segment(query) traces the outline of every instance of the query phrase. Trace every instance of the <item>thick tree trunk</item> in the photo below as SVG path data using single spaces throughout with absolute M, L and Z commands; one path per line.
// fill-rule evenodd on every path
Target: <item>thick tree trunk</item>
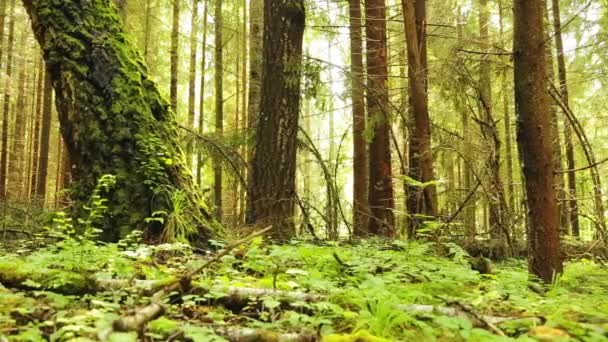
M 580 236 L 580 225 L 578 215 L 578 204 L 576 190 L 576 174 L 574 170 L 576 167 L 574 156 L 574 150 L 571 125 L 569 121 L 565 119 L 564 126 L 564 136 L 566 152 L 567 170 L 566 174 L 567 178 L 568 200 L 567 200 L 570 225 L 572 235 L 577 237 Z M 558 0 L 552 0 L 552 6 L 553 22 L 556 48 L 559 84 L 562 100 L 567 106 L 569 103 L 569 98 L 567 82 L 566 65 L 563 44 L 559 2 Z
M 408 50 L 408 71 L 410 83 L 409 88 L 411 112 L 409 177 L 425 184 L 434 180 L 433 161 L 431 146 L 431 133 L 428 103 L 427 85 L 425 20 L 424 1 L 402 0 L 406 39 Z M 436 187 L 432 184 L 424 187 L 414 186 L 409 186 L 407 203 L 410 222 L 408 229 L 408 235 L 413 239 L 416 230 L 424 220 L 438 215 L 438 209 Z
M 224 71 L 223 60 L 223 24 L 222 1 L 216 1 L 215 4 L 215 76 L 215 132 L 219 137 L 223 133 L 224 109 L 223 84 Z M 214 193 L 215 215 L 218 220 L 221 220 L 223 215 L 222 200 L 222 188 L 223 178 L 221 160 L 217 159 L 213 161 L 214 177 Z
M 562 262 L 560 254 L 559 215 L 555 185 L 553 154 L 553 137 L 549 110 L 550 102 L 547 85 L 547 69 L 545 56 L 546 52 L 543 18 L 544 9 L 542 1 L 514 0 L 514 63 L 515 95 L 518 120 L 518 141 L 522 156 L 529 213 L 528 241 L 529 247 L 529 271 L 546 282 L 552 282 L 557 274 L 562 271 Z
M 6 79 L 4 94 L 2 125 L 2 130 L 1 137 L 2 147 L 0 151 L 0 201 L 7 201 L 7 189 L 8 181 L 7 177 L 8 165 L 9 123 L 10 119 L 12 83 L 13 77 L 12 79 L 14 55 L 14 35 L 16 18 L 15 17 L 15 0 L 11 0 L 10 4 L 9 15 L 10 19 L 7 46 Z
M 353 175 L 354 179 L 353 194 L 354 236 L 364 236 L 367 232 L 369 212 L 367 203 L 368 189 L 368 166 L 367 145 L 365 137 L 366 120 L 365 113 L 363 59 L 362 34 L 362 19 L 361 4 L 360 0 L 349 0 L 350 39 L 351 49 L 351 80 L 352 102 L 353 128 Z
M 248 204 L 247 220 L 249 224 L 274 225 L 273 236 L 282 241 L 290 238 L 296 233 L 293 218 L 295 213 L 296 193 L 295 173 L 296 169 L 296 147 L 300 105 L 300 83 L 303 35 L 305 24 L 305 9 L 303 0 L 264 0 L 264 19 L 263 66 L 260 113 L 255 136 L 255 144 L 252 163 L 252 173 L 248 191 Z
M 157 221 L 146 222 L 146 217 L 163 216 L 165 224 L 177 229 L 182 236 L 204 239 L 213 234 L 205 222 L 208 217 L 201 207 L 202 203 L 192 188 L 192 179 L 184 164 L 184 158 L 178 146 L 178 130 L 169 105 L 161 96 L 154 82 L 150 80 L 142 59 L 126 36 L 115 8 L 106 0 L 45 1 L 39 0 L 24 0 L 37 39 L 43 49 L 49 75 L 55 89 L 62 134 L 74 165 L 72 194 L 80 204 L 87 200 L 102 174 L 114 174 L 117 178 L 117 186 L 106 193 L 108 211 L 100 225 L 104 230 L 104 239 L 114 240 L 135 229 L 146 229 L 149 240 L 171 239 L 175 236 Z M 181 217 L 174 216 L 174 198 L 181 198 L 180 207 Z M 176 220 L 187 219 L 182 226 Z M 51 104 L 46 101 L 45 111 Z
M 181 3 L 182 0 L 172 0 L 173 4 L 172 19 L 171 44 L 170 55 L 170 67 L 171 71 L 170 86 L 170 102 L 172 110 L 177 114 L 178 98 L 178 88 L 179 66 L 179 49 L 180 27 Z
M 367 43 L 367 70 L 368 82 L 367 105 L 369 121 L 373 126 L 373 136 L 369 149 L 369 183 L 368 202 L 371 213 L 368 226 L 368 233 L 373 235 L 394 236 L 395 232 L 394 211 L 394 198 L 392 178 L 392 170 L 390 144 L 390 133 L 388 85 L 386 14 L 386 7 L 385 0 L 367 0 L 365 4 Z

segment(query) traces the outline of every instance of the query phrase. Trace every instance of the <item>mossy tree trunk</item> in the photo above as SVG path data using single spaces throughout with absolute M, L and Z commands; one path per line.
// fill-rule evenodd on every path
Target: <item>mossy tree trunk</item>
M 74 166 L 73 175 L 72 197 L 79 203 L 86 201 L 101 175 L 112 174 L 117 177 L 118 185 L 103 196 L 107 199 L 108 212 L 101 224 L 104 229 L 103 239 L 114 240 L 134 229 L 146 229 L 149 240 L 170 239 L 174 235 L 168 234 L 167 227 L 181 229 L 182 236 L 205 238 L 213 234 L 205 224 L 207 217 L 197 194 L 193 191 L 192 178 L 185 165 L 183 153 L 178 146 L 178 129 L 169 105 L 161 96 L 155 83 L 150 80 L 146 66 L 122 27 L 117 9 L 107 0 L 87 0 L 63 1 L 23 0 L 30 17 L 35 35 L 43 50 L 47 66 L 56 94 L 56 101 L 62 133 Z M 178 212 L 171 199 L 177 197 L 184 199 L 180 204 L 181 219 L 187 219 L 186 225 L 176 224 Z M 158 221 L 147 223 L 146 219 L 155 213 L 165 218 L 164 225 Z

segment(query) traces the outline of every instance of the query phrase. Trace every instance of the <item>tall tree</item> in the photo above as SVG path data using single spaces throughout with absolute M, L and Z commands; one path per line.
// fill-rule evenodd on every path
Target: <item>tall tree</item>
M 562 262 L 560 254 L 559 215 L 555 185 L 553 157 L 553 136 L 551 126 L 551 118 L 549 110 L 550 100 L 547 90 L 547 67 L 545 62 L 546 46 L 546 39 L 543 16 L 545 10 L 541 0 L 514 0 L 514 64 L 515 96 L 518 119 L 518 141 L 522 157 L 529 214 L 528 240 L 529 248 L 529 270 L 547 283 L 553 281 L 556 275 L 562 271 Z
M 351 91 L 353 123 L 353 176 L 354 180 L 353 191 L 353 199 L 354 231 L 354 236 L 363 236 L 367 231 L 368 220 L 369 214 L 367 205 L 368 177 L 368 170 L 367 144 L 365 138 L 365 132 L 366 124 L 365 111 L 363 62 L 362 21 L 361 3 L 360 0 L 349 0 L 349 8 L 351 60 Z
M 4 40 L 4 31 L 6 14 L 7 4 L 7 0 L 0 0 L 0 64 L 2 63 L 3 57 L 4 48 L 3 44 Z
M 51 74 L 47 68 L 44 77 L 43 100 L 42 107 L 42 116 L 40 124 L 41 129 L 40 136 L 40 150 L 37 165 L 38 166 L 36 184 L 36 199 L 42 204 L 44 204 L 46 199 L 48 169 L 49 165 L 50 139 L 52 116 L 53 92 L 53 87 Z
M 255 132 L 260 109 L 263 62 L 262 64 L 263 44 L 264 14 L 264 0 L 250 0 L 250 8 L 249 53 L 249 80 L 248 111 L 247 117 L 248 125 L 248 130 L 250 135 Z M 249 144 L 248 151 L 248 160 L 251 160 L 253 155 L 253 144 Z
M 209 6 L 209 0 L 203 0 L 204 5 L 202 29 L 203 39 L 202 37 L 201 52 L 201 70 L 199 83 L 200 83 L 199 115 L 198 128 L 198 133 L 203 135 L 204 131 L 205 108 L 206 74 L 206 70 L 207 58 L 206 54 L 207 42 L 208 10 Z M 203 156 L 202 151 L 199 150 L 197 154 L 197 183 L 200 187 L 202 183 L 203 163 Z
M 273 235 L 276 239 L 283 240 L 291 238 L 295 232 L 293 218 L 295 214 L 296 192 L 295 172 L 296 168 L 296 149 L 300 104 L 300 86 L 303 36 L 305 24 L 305 9 L 303 0 L 264 0 L 264 11 L 263 69 L 259 120 L 256 127 L 255 144 L 252 162 L 252 173 L 248 191 L 248 203 L 247 222 L 251 224 L 270 224 L 274 226 Z
M 8 146 L 9 124 L 10 118 L 11 103 L 13 63 L 14 59 L 14 35 L 16 18 L 15 17 L 15 0 L 11 0 L 10 4 L 9 15 L 10 19 L 7 46 L 6 79 L 4 94 L 1 141 L 2 143 L 2 147 L 0 151 L 0 200 L 5 202 L 7 194 L 7 182 L 8 154 L 9 151 Z
M 17 94 L 17 98 L 14 117 L 13 139 L 13 143 L 10 149 L 9 168 L 9 179 L 8 190 L 9 194 L 8 198 L 11 200 L 24 200 L 24 187 L 26 178 L 25 173 L 25 162 L 26 126 L 27 122 L 26 93 L 26 71 L 28 67 L 28 63 L 26 59 L 22 58 L 19 64 L 19 73 L 17 83 L 18 87 Z M 26 41 L 28 31 L 22 30 L 19 42 L 21 56 L 25 56 L 25 50 L 27 47 Z
M 195 120 L 196 88 L 196 69 L 197 59 L 198 15 L 198 0 L 193 0 L 192 3 L 192 17 L 191 15 L 192 29 L 190 35 L 190 49 L 189 72 L 189 81 L 188 104 L 188 119 L 187 126 L 194 128 L 196 124 Z M 193 149 L 189 146 L 186 153 L 187 162 L 188 166 L 192 164 L 193 157 L 192 153 Z
M 427 69 L 425 1 L 402 0 L 406 40 L 408 55 L 408 65 L 411 124 L 410 131 L 409 178 L 427 184 L 423 187 L 413 184 L 408 188 L 407 201 L 408 213 L 411 218 L 408 232 L 410 237 L 414 237 L 416 230 L 420 224 L 419 216 L 434 217 L 438 216 L 438 209 L 436 187 L 432 184 L 427 183 L 434 181 L 433 159 L 431 147 L 431 132 L 428 105 L 427 80 Z
M 107 0 L 69 1 L 24 0 L 35 35 L 44 53 L 48 72 L 56 92 L 56 101 L 62 134 L 74 165 L 72 193 L 77 203 L 85 203 L 102 175 L 111 174 L 116 176 L 117 186 L 104 193 L 109 211 L 100 224 L 104 231 L 103 237 L 112 241 L 134 229 L 145 229 L 149 240 L 170 239 L 177 237 L 176 230 L 164 227 L 178 228 L 180 236 L 204 239 L 214 234 L 206 223 L 209 217 L 202 209 L 200 197 L 192 189 L 192 179 L 184 164 L 184 157 L 178 146 L 178 130 L 169 104 L 162 98 L 155 83 L 151 81 L 142 59 L 123 29 L 118 12 Z M 186 222 L 178 222 L 173 213 L 175 204 L 179 204 Z M 151 222 L 145 218 L 164 214 L 164 226 L 157 221 Z M 178 197 L 179 203 L 173 202 Z
M 492 73 L 489 57 L 487 54 L 482 57 L 480 64 L 479 93 L 482 115 L 482 121 L 480 122 L 482 134 L 485 140 L 488 156 L 486 161 L 486 165 L 489 181 L 487 189 L 487 197 L 489 205 L 489 223 L 490 233 L 493 238 L 503 240 L 503 242 L 509 241 L 509 236 L 506 224 L 507 211 L 500 171 L 500 157 L 501 143 L 496 122 L 493 115 L 492 94 Z M 480 40 L 483 51 L 488 51 L 491 45 L 489 37 L 490 13 L 488 6 L 488 0 L 479 0 L 479 18 Z
M 40 60 L 38 68 L 38 78 L 36 88 L 36 111 L 34 119 L 32 135 L 32 154 L 30 182 L 30 198 L 36 198 L 37 194 L 37 187 L 38 169 L 40 145 L 41 122 L 43 117 L 43 96 L 46 77 L 45 76 L 45 64 L 44 60 Z
M 224 108 L 223 85 L 224 72 L 223 41 L 223 25 L 222 0 L 216 0 L 215 3 L 215 63 L 215 123 L 215 132 L 219 135 L 223 134 L 224 118 Z M 222 186 L 223 180 L 221 160 L 217 159 L 214 162 L 214 194 L 215 214 L 217 218 L 221 220 L 222 216 Z
M 181 0 L 172 0 L 173 4 L 173 8 L 172 15 L 173 15 L 171 36 L 170 63 L 171 70 L 170 89 L 170 103 L 173 111 L 177 112 L 178 96 L 179 61 L 179 49 L 180 27 L 181 4 Z
M 395 235 L 394 208 L 394 199 L 390 144 L 390 130 L 388 84 L 387 80 L 388 70 L 387 52 L 386 9 L 385 0 L 366 0 L 365 5 L 366 35 L 368 91 L 367 96 L 367 104 L 368 120 L 373 131 L 373 136 L 369 148 L 369 183 L 368 202 L 371 214 L 368 226 L 368 233 L 376 235 L 391 236 Z
M 579 237 L 580 233 L 580 225 L 578 215 L 577 186 L 576 179 L 574 149 L 571 124 L 568 120 L 564 120 L 564 138 L 566 154 L 567 169 L 566 173 L 567 179 L 568 199 L 567 199 L 569 219 L 572 235 Z M 558 72 L 559 87 L 562 100 L 567 106 L 569 103 L 569 96 L 566 69 L 565 57 L 563 43 L 561 18 L 560 17 L 560 8 L 558 0 L 552 0 L 552 9 L 554 33 L 556 49 Z

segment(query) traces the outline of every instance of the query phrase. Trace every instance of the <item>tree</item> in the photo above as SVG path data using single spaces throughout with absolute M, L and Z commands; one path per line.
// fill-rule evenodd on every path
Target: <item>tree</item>
M 264 0 L 251 0 L 250 5 L 250 21 L 249 42 L 250 46 L 249 51 L 249 85 L 248 104 L 247 123 L 249 134 L 254 133 L 256 128 L 260 109 L 261 91 L 262 82 L 261 78 L 262 74 L 263 31 L 264 25 Z M 253 155 L 253 146 L 248 146 L 248 152 L 247 159 L 250 161 Z M 251 170 L 249 170 L 249 175 L 251 174 Z
M 479 93 L 482 115 L 482 121 L 480 122 L 482 134 L 486 142 L 488 155 L 486 163 L 489 180 L 489 185 L 487 189 L 487 195 L 489 206 L 489 217 L 490 233 L 493 238 L 506 242 L 510 240 L 506 224 L 507 210 L 506 204 L 500 172 L 500 166 L 501 162 L 500 157 L 501 143 L 495 119 L 493 115 L 492 98 L 492 82 L 491 67 L 488 55 L 484 55 L 480 63 Z M 489 39 L 490 12 L 488 6 L 488 0 L 479 0 L 480 7 L 479 16 L 480 40 L 483 50 L 487 51 L 491 45 Z
M 190 49 L 189 72 L 188 111 L 188 119 L 187 126 L 194 128 L 196 124 L 195 120 L 196 88 L 196 71 L 197 57 L 198 13 L 198 0 L 192 0 L 192 13 L 191 20 L 193 28 L 190 35 Z M 193 159 L 192 152 L 193 150 L 191 146 L 187 150 L 186 156 L 188 165 L 191 165 Z
M 172 0 L 173 6 L 173 16 L 171 36 L 170 62 L 171 66 L 170 95 L 170 102 L 173 111 L 177 112 L 178 96 L 179 61 L 179 49 L 180 27 L 181 0 Z
M 52 118 L 53 90 L 52 78 L 50 73 L 47 69 L 44 75 L 43 102 L 42 105 L 42 116 L 40 124 L 40 150 L 37 163 L 38 168 L 36 174 L 37 174 L 35 195 L 38 201 L 39 200 L 43 206 L 46 199 L 49 158 L 51 122 Z
M 223 25 L 222 4 L 222 0 L 215 0 L 215 77 L 215 132 L 219 135 L 223 134 L 224 108 L 223 85 L 224 70 L 223 61 Z M 222 216 L 222 186 L 223 178 L 221 160 L 214 160 L 214 193 L 215 215 L 217 219 L 221 220 Z
M 571 124 L 565 119 L 564 126 L 564 137 L 566 153 L 567 170 L 566 174 L 567 178 L 568 203 L 568 213 L 572 235 L 576 236 L 580 236 L 580 227 L 578 215 L 578 208 L 576 178 L 576 172 L 574 171 L 576 167 L 574 156 L 574 149 Z M 552 0 L 552 5 L 553 23 L 556 49 L 558 72 L 558 76 L 560 93 L 563 103 L 569 105 L 569 96 L 562 33 L 562 27 L 560 15 L 559 0 Z
M 206 53 L 207 43 L 208 12 L 209 6 L 209 0 L 204 0 L 204 6 L 202 30 L 203 37 L 201 47 L 201 71 L 199 83 L 200 83 L 199 115 L 198 129 L 198 133 L 202 135 L 204 132 L 205 104 L 206 67 L 207 59 Z M 203 155 L 201 151 L 198 151 L 197 156 L 197 177 L 196 181 L 199 186 L 202 184 L 203 162 Z
M 251 179 L 248 189 L 248 202 L 247 223 L 264 225 L 269 224 L 274 225 L 273 236 L 279 240 L 291 239 L 295 232 L 293 218 L 295 214 L 296 188 L 295 178 L 296 164 L 296 149 L 300 104 L 300 88 L 303 34 L 305 25 L 305 9 L 303 0 L 264 0 L 264 27 L 262 83 L 259 119 L 257 125 L 251 171 Z
M 74 165 L 72 195 L 77 204 L 85 204 L 102 174 L 111 174 L 117 177 L 117 186 L 103 193 L 108 209 L 100 225 L 104 230 L 103 239 L 115 240 L 134 229 L 145 229 L 149 241 L 168 240 L 177 237 L 195 237 L 204 239 L 214 234 L 207 224 L 208 217 L 196 192 L 192 191 L 192 179 L 184 163 L 184 157 L 178 146 L 178 130 L 171 107 L 161 96 L 154 82 L 150 80 L 147 69 L 140 55 L 125 34 L 117 9 L 106 0 L 78 1 L 58 1 L 24 0 L 36 38 L 43 50 L 49 76 L 56 92 L 56 103 L 63 137 Z M 177 217 L 174 208 L 180 210 L 183 216 Z M 153 216 L 158 220 L 146 220 Z
M 387 78 L 388 73 L 387 60 L 386 9 L 385 0 L 367 0 L 365 4 L 367 44 L 367 70 L 368 84 L 367 101 L 368 121 L 373 131 L 373 136 L 369 148 L 369 182 L 368 203 L 371 213 L 368 225 L 368 233 L 376 235 L 391 236 L 395 235 L 394 208 L 394 201 L 390 144 L 390 127 L 388 89 Z
M 361 5 L 360 0 L 349 0 L 349 7 L 351 56 L 351 80 L 353 127 L 353 176 L 354 180 L 353 191 L 353 199 L 354 231 L 354 236 L 363 236 L 367 230 L 369 212 L 367 207 L 368 171 L 367 144 L 365 138 L 366 119 L 365 114 L 363 61 Z
M 542 1 L 514 0 L 514 63 L 515 97 L 518 120 L 518 128 L 517 137 L 522 157 L 529 214 L 528 241 L 529 247 L 529 271 L 546 282 L 552 282 L 557 274 L 562 271 L 562 262 L 560 254 L 559 225 L 559 214 L 555 185 L 553 157 L 553 138 L 549 108 L 550 102 L 547 85 L 547 67 L 545 63 L 546 43 L 543 16 L 545 10 Z
M 408 189 L 407 208 L 411 218 L 408 232 L 410 237 L 414 237 L 416 230 L 420 224 L 420 216 L 434 217 L 438 216 L 438 209 L 436 187 L 428 182 L 434 181 L 433 159 L 431 145 L 431 132 L 428 105 L 427 80 L 427 69 L 425 1 L 420 1 L 402 0 L 408 59 L 409 90 L 411 115 L 409 165 L 409 177 L 425 185 L 412 184 Z
M 10 18 L 7 47 L 6 76 L 6 83 L 4 91 L 4 95 L 2 123 L 2 131 L 1 135 L 2 147 L 0 151 L 0 201 L 6 201 L 7 191 L 8 151 L 8 139 L 11 103 L 11 91 L 14 54 L 14 35 L 16 18 L 15 17 L 15 0 L 11 0 L 10 5 L 9 14 Z

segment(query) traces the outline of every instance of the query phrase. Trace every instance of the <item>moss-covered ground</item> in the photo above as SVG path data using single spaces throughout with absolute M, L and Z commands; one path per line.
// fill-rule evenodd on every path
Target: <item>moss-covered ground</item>
M 127 241 L 103 245 L 69 239 L 43 248 L 36 247 L 35 241 L 11 243 L 12 249 L 0 255 L 0 308 L 0 341 L 88 341 L 97 340 L 120 341 L 283 341 L 487 341 L 608 341 L 608 268 L 586 259 L 568 263 L 562 275 L 553 286 L 544 287 L 529 279 L 524 261 L 515 260 L 493 265 L 493 274 L 481 274 L 471 269 L 469 256 L 455 244 L 441 244 L 371 241 L 354 244 L 315 244 L 299 242 L 279 246 L 266 244 L 262 239 L 256 239 L 227 255 L 194 278 L 193 286 L 184 292 L 174 292 L 166 297 L 167 311 L 138 332 L 114 332 L 111 324 L 122 316 L 135 313 L 149 302 L 152 290 L 141 284 L 159 284 L 201 264 L 213 256 L 213 252 L 203 253 L 182 245 L 145 246 Z

